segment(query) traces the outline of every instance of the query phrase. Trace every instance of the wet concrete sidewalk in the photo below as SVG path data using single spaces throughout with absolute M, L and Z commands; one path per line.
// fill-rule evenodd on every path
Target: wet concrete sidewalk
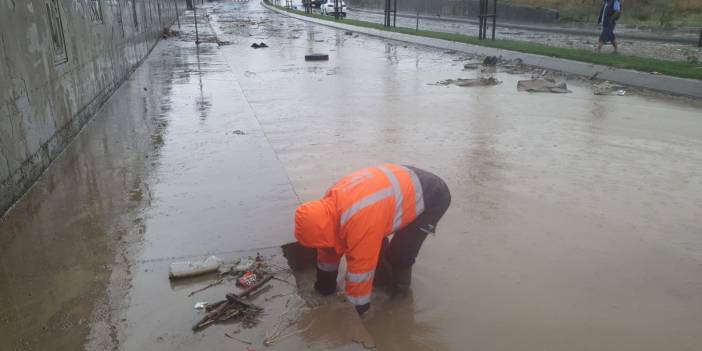
M 203 6 L 201 31 L 231 45 L 203 44 L 198 48 L 178 37 L 163 41 L 32 189 L 0 222 L 0 339 L 9 350 L 105 350 L 245 350 L 246 346 L 223 336 L 237 326 L 214 326 L 194 335 L 189 328 L 198 318 L 194 302 L 221 299 L 228 286 L 216 287 L 188 298 L 187 294 L 207 281 L 171 285 L 166 277 L 169 262 L 215 254 L 230 259 L 260 252 L 282 266 L 278 246 L 292 239 L 292 214 L 299 200 L 318 198 L 335 179 L 357 168 L 388 161 L 415 165 L 441 175 L 452 190 L 453 203 L 435 236 L 427 240 L 414 271 L 413 295 L 403 300 L 386 300 L 377 295 L 372 313 L 364 322 L 381 350 L 429 350 L 433 349 L 530 350 L 697 350 L 702 342 L 702 195 L 702 105 L 697 101 L 635 91 L 623 96 L 594 96 L 589 82 L 568 78 L 570 95 L 517 92 L 515 83 L 529 74 L 511 74 L 499 69 L 493 74 L 502 84 L 488 87 L 433 86 L 445 79 L 475 78 L 478 72 L 461 70 L 468 57 L 360 36 L 275 15 L 255 3 L 224 2 Z M 296 289 L 283 281 L 273 281 L 275 291 L 263 296 L 271 308 L 259 326 L 236 335 L 259 344 L 285 310 Z M 299 333 L 270 349 L 351 348 L 315 334 Z M 315 51 L 330 54 L 329 62 L 307 63 L 302 56 Z M 253 50 L 251 43 L 264 41 L 270 48 Z M 193 22 L 182 20 L 183 31 L 190 34 Z
M 199 45 L 176 38 L 161 42 L 148 59 L 119 90 L 38 183 L 0 222 L 0 307 L 0 334 L 4 350 L 76 350 L 87 340 L 88 349 L 162 350 L 191 349 L 195 345 L 224 349 L 233 342 L 219 334 L 214 342 L 202 341 L 211 331 L 193 335 L 189 328 L 197 318 L 193 301 L 223 299 L 225 289 L 182 299 L 199 284 L 171 285 L 168 281 L 168 264 L 173 260 L 196 259 L 212 253 L 226 259 L 260 252 L 274 256 L 278 250 L 265 250 L 288 241 L 292 226 L 292 210 L 298 202 L 285 173 L 262 131 L 228 64 L 224 62 L 216 44 Z M 183 32 L 194 32 L 192 19 L 183 18 Z M 207 38 L 209 28 L 201 23 L 200 34 Z

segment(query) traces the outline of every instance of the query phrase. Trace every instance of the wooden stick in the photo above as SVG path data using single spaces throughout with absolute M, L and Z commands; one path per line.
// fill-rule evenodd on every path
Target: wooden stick
M 237 294 L 239 298 L 240 297 L 245 297 L 247 296 L 262 286 L 274 277 L 270 274 L 262 279 L 252 286 L 248 288 Z
M 227 301 L 231 304 L 235 303 L 244 306 L 244 307 L 256 310 L 261 310 L 264 308 L 255 305 L 243 300 L 243 299 L 236 295 L 231 293 L 226 295 Z
M 188 294 L 188 297 L 190 297 L 195 294 L 203 291 L 208 289 L 212 287 L 223 283 L 224 279 L 225 278 L 220 278 L 215 281 L 216 282 L 211 283 L 206 286 L 199 289 L 193 291 Z
M 245 306 L 249 305 L 258 310 L 262 309 L 241 299 L 249 295 L 255 291 L 273 278 L 273 274 L 270 274 L 262 279 L 252 286 L 237 294 L 233 294 L 228 294 L 227 299 L 216 303 L 218 306 L 208 313 L 196 324 L 191 328 L 194 332 L 212 323 L 220 317 L 232 304 L 230 300 L 230 295 L 234 301 L 244 303 Z
M 262 294 L 272 289 L 272 285 L 268 285 L 263 287 L 262 288 L 251 294 L 247 297 L 250 300 L 254 299 L 256 298 Z
M 252 343 L 248 341 L 243 340 L 235 337 L 227 333 L 225 333 L 225 336 L 234 340 L 241 342 L 245 344 L 252 345 Z
M 205 326 L 210 324 L 212 322 L 224 311 L 225 311 L 228 306 L 228 303 L 224 303 L 219 306 L 211 312 L 207 313 L 199 322 L 192 327 L 193 331 L 196 331 L 201 328 Z

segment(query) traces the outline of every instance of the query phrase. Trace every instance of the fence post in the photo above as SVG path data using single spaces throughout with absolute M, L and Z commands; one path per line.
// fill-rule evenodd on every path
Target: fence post
M 194 11 L 194 17 L 196 36 L 196 45 L 199 45 L 199 35 L 197 21 L 197 9 L 196 5 L 193 7 Z

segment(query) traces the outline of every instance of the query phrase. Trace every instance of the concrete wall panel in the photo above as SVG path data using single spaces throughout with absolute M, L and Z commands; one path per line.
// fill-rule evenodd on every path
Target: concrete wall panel
M 163 27 L 171 25 L 186 6 L 184 0 L 0 0 L 0 214 L 24 193 L 111 94 L 151 50 L 160 37 Z

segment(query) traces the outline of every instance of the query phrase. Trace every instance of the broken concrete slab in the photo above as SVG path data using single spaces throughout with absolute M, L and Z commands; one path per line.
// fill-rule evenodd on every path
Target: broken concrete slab
M 608 81 L 605 81 L 600 83 L 595 84 L 592 86 L 594 95 L 608 95 L 625 89 L 625 86 L 612 83 Z
M 487 78 L 480 77 L 482 78 L 467 79 L 461 78 L 453 79 L 449 79 L 442 81 L 437 82 L 435 85 L 445 85 L 443 86 L 451 85 L 455 85 L 461 87 L 488 86 L 492 86 L 500 84 L 502 82 L 493 77 L 485 77 Z
M 523 80 L 519 80 L 517 86 L 518 91 L 537 92 L 565 93 L 571 93 L 571 91 L 567 89 L 567 85 L 564 81 L 562 82 L 557 82 L 554 80 L 546 78 L 537 78 L 539 79 Z

